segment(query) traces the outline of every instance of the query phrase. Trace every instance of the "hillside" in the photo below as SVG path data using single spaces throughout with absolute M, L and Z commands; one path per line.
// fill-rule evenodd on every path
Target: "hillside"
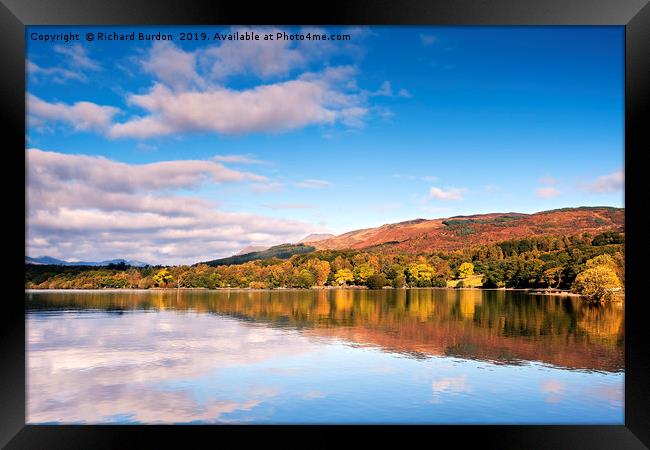
M 389 251 L 426 252 L 438 250 L 455 250 L 478 244 L 495 243 L 512 239 L 549 235 L 562 236 L 575 235 L 583 233 L 597 234 L 607 231 L 624 231 L 624 209 L 608 207 L 579 207 L 544 211 L 532 214 L 512 213 L 495 213 L 466 216 L 459 216 L 431 220 L 419 219 L 353 231 L 335 237 L 309 243 L 319 249 L 341 250 L 346 249 L 379 249 Z
M 327 233 L 324 233 L 320 234 L 310 234 L 304 238 L 297 242 L 300 243 L 309 243 L 319 241 L 326 239 L 329 239 L 335 237 L 335 235 Z
M 245 247 L 241 250 L 233 255 L 234 256 L 239 256 L 255 252 L 259 252 L 267 250 L 270 247 L 260 246 L 254 246 L 250 245 Z
M 287 259 L 294 255 L 298 254 L 309 253 L 315 250 L 315 247 L 302 244 L 283 244 L 274 246 L 262 251 L 248 253 L 241 255 L 236 255 L 229 257 L 208 261 L 203 264 L 214 266 L 240 264 L 251 261 L 268 259 L 272 258 Z

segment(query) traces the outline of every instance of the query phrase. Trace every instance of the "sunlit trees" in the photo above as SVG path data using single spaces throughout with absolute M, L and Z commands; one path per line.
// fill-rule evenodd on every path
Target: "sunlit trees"
M 173 276 L 167 268 L 164 268 L 159 271 L 153 276 L 153 282 L 156 287 L 164 287 L 173 280 Z
M 607 254 L 602 254 L 588 260 L 585 265 L 586 269 L 577 275 L 572 287 L 573 291 L 582 295 L 593 301 L 607 301 L 612 300 L 614 291 L 622 287 L 622 283 L 616 273 L 617 265 L 613 257 Z
M 305 288 L 309 288 L 313 286 L 315 282 L 315 278 L 310 271 L 306 269 L 303 269 L 299 271 L 295 281 L 296 281 L 296 287 Z
M 353 273 L 354 275 L 354 279 L 358 284 L 362 285 L 366 283 L 367 279 L 375 273 L 375 269 L 369 264 L 364 262 L 359 265 L 355 268 Z
M 307 270 L 311 272 L 314 277 L 316 285 L 321 286 L 325 285 L 331 270 L 330 263 L 326 261 L 318 259 L 309 259 L 306 265 Z
M 614 290 L 621 287 L 621 283 L 612 268 L 602 265 L 587 269 L 577 275 L 573 285 L 573 291 L 588 298 L 593 301 L 605 301 L 612 300 Z
M 435 269 L 430 265 L 426 263 L 413 263 L 408 266 L 407 273 L 407 281 L 411 284 L 415 286 L 430 286 L 433 278 L 435 274 Z
M 350 284 L 354 282 L 354 275 L 352 271 L 349 269 L 345 268 L 343 269 L 339 269 L 335 274 L 335 281 L 337 285 L 343 285 Z
M 388 252 L 383 249 L 361 250 L 319 250 L 282 259 L 276 257 L 237 264 L 215 266 L 204 264 L 161 267 L 130 267 L 122 264 L 103 267 L 81 267 L 26 265 L 25 286 L 29 288 L 53 289 L 58 288 L 87 289 L 118 288 L 258 288 L 306 288 L 328 286 L 406 287 L 455 286 L 459 280 L 467 287 L 497 287 L 532 288 L 544 287 L 573 290 L 594 298 L 607 297 L 625 284 L 624 246 L 621 237 L 607 235 L 596 241 L 597 245 L 587 236 L 568 237 L 552 236 L 533 237 L 493 244 L 447 251 L 442 250 L 426 254 L 399 250 Z
M 458 270 L 459 276 L 461 278 L 466 278 L 473 275 L 474 273 L 474 265 L 469 262 L 465 262 L 460 265 L 460 266 Z

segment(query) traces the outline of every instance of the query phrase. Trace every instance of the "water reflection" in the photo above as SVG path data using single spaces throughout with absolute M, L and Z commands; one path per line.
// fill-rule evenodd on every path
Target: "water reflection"
M 576 298 L 527 295 L 521 292 L 419 289 L 411 290 L 231 291 L 137 291 L 42 293 L 28 295 L 28 311 L 63 309 L 81 310 L 96 309 L 115 312 L 131 310 L 171 310 L 215 313 L 267 324 L 276 327 L 302 330 L 305 335 L 338 337 L 354 343 L 376 345 L 388 350 L 417 356 L 445 355 L 515 364 L 522 361 L 539 361 L 564 367 L 608 371 L 622 371 L 624 367 L 624 311 L 621 304 L 590 305 Z
M 623 423 L 623 309 L 616 305 L 590 306 L 568 298 L 524 296 L 520 293 L 488 291 L 400 290 L 382 291 L 333 290 L 329 291 L 241 291 L 51 292 L 27 293 L 27 344 L 28 356 L 27 401 L 29 423 L 430 423 Z

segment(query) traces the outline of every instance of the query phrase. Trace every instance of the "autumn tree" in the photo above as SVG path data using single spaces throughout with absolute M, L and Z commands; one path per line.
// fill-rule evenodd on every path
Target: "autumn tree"
M 474 273 L 474 265 L 469 262 L 465 262 L 460 265 L 460 266 L 458 270 L 460 279 L 461 278 L 466 278 L 473 275 Z
M 335 281 L 338 285 L 349 284 L 353 282 L 354 282 L 354 276 L 353 272 L 349 269 L 339 269 L 335 274 Z
M 315 282 L 315 278 L 310 271 L 306 269 L 303 269 L 299 271 L 297 278 L 297 287 L 305 288 L 309 288 L 313 286 Z
M 321 286 L 325 285 L 331 270 L 330 262 L 318 259 L 310 259 L 307 263 L 306 268 L 311 272 L 314 277 L 316 285 Z
M 544 271 L 542 275 L 542 281 L 547 287 L 552 288 L 558 288 L 561 282 L 562 282 L 562 278 L 563 268 L 558 266 L 559 267 L 553 267 Z
M 430 265 L 426 263 L 413 263 L 408 266 L 407 272 L 408 278 L 408 282 L 417 286 L 424 286 L 429 285 L 435 274 L 435 269 Z
M 384 286 L 389 285 L 389 281 L 383 273 L 378 273 L 372 275 L 368 277 L 367 282 L 367 286 L 371 289 L 380 289 Z
M 594 267 L 589 268 L 578 274 L 572 286 L 572 290 L 577 293 L 584 296 L 593 301 L 608 301 L 613 299 L 613 290 L 621 287 L 621 283 L 613 269 L 606 265 L 599 265 Z
M 359 284 L 365 284 L 368 278 L 368 277 L 372 276 L 375 272 L 374 268 L 370 264 L 366 263 L 363 263 L 354 268 L 354 277 L 355 281 Z
M 153 281 L 155 286 L 160 287 L 166 286 L 169 283 L 173 280 L 173 277 L 170 272 L 167 268 L 163 268 L 153 276 Z

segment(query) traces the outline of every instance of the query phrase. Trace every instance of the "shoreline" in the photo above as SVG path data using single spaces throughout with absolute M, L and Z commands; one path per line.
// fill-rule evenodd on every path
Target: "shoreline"
M 386 287 L 375 289 L 370 289 L 364 286 L 347 286 L 343 287 L 335 286 L 322 286 L 324 287 L 300 288 L 256 288 L 234 287 L 212 288 L 188 288 L 184 287 L 154 288 L 143 289 L 139 288 L 110 288 L 100 289 L 94 288 L 90 289 L 76 288 L 57 289 L 37 288 L 25 288 L 25 293 L 36 292 L 153 292 L 176 291 L 215 291 L 213 292 L 228 291 L 265 292 L 282 291 L 301 291 L 354 290 L 374 291 L 393 290 L 433 290 L 456 291 L 512 291 L 525 292 L 535 295 L 564 296 L 583 297 L 579 294 L 573 293 L 567 290 L 561 290 L 551 291 L 528 288 L 477 288 L 423 287 L 404 287 L 400 288 Z

